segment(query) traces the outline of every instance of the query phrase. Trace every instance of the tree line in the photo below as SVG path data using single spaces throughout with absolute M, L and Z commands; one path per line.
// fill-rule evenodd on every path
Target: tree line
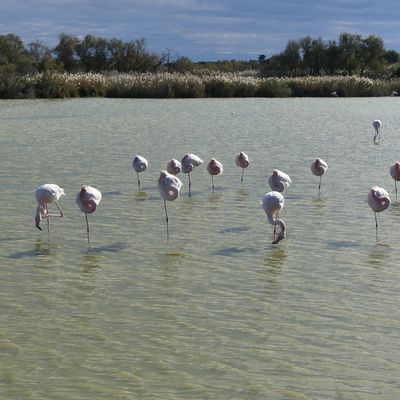
M 385 50 L 383 40 L 373 34 L 363 39 L 362 35 L 342 32 L 337 40 L 324 41 L 320 38 L 314 38 L 307 36 L 298 40 L 290 40 L 282 52 L 267 59 L 265 55 L 259 55 L 259 60 L 263 76 L 292 76 L 353 75 L 373 77 L 400 77 L 399 54 L 393 50 Z
M 31 74 L 39 72 L 66 72 L 70 73 L 85 72 L 101 73 L 106 72 L 197 72 L 206 70 L 226 72 L 253 70 L 265 77 L 276 76 L 295 76 L 354 75 L 374 77 L 400 77 L 399 54 L 393 50 L 385 50 L 383 40 L 373 34 L 363 39 L 362 35 L 343 32 L 336 41 L 324 41 L 320 38 L 305 37 L 298 40 L 289 40 L 283 51 L 268 58 L 264 54 L 260 54 L 257 59 L 248 61 L 224 60 L 213 62 L 196 62 L 169 49 L 160 54 L 149 52 L 145 38 L 141 38 L 131 41 L 125 41 L 115 38 L 109 39 L 88 35 L 82 38 L 66 33 L 60 34 L 57 45 L 51 48 L 38 41 L 25 45 L 20 37 L 11 33 L 0 36 L 0 74 Z

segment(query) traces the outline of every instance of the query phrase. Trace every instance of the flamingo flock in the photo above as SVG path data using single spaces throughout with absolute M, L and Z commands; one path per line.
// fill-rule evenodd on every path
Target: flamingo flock
M 203 164 L 203 160 L 198 156 L 192 153 L 186 153 L 181 160 L 171 159 L 166 163 L 166 170 L 161 171 L 158 180 L 157 186 L 164 203 L 167 239 L 169 238 L 169 232 L 167 202 L 176 200 L 179 196 L 183 183 L 177 176 L 181 172 L 188 175 L 189 190 L 187 195 L 191 196 L 191 179 L 190 175 L 195 169 Z M 275 168 L 267 179 L 271 190 L 263 196 L 261 204 L 269 223 L 274 226 L 274 238 L 271 244 L 277 244 L 286 237 L 286 225 L 280 214 L 284 207 L 285 201 L 283 193 L 293 182 L 287 173 Z M 57 185 L 47 183 L 38 187 L 35 192 L 37 207 L 35 217 L 35 226 L 42 231 L 40 224 L 44 218 L 47 222 L 47 231 L 50 236 L 50 221 L 52 217 L 65 217 L 58 203 L 61 197 L 65 194 L 64 189 Z M 79 208 L 85 215 L 87 239 L 87 246 L 90 247 L 90 231 L 88 215 L 95 212 L 102 198 L 101 191 L 89 185 L 83 185 L 76 196 L 76 202 Z M 378 240 L 378 226 L 377 213 L 384 211 L 390 206 L 391 202 L 388 192 L 383 187 L 373 186 L 368 192 L 367 201 L 375 216 L 376 240 Z M 328 169 L 328 163 L 320 158 L 316 158 L 310 165 L 312 174 L 319 177 L 318 193 L 320 193 L 322 177 Z M 214 177 L 222 174 L 224 170 L 222 163 L 215 158 L 211 158 L 207 165 L 207 170 L 212 180 L 212 189 L 215 190 Z M 137 154 L 133 159 L 132 166 L 137 175 L 137 182 L 139 190 L 141 185 L 139 175 L 147 169 L 149 164 L 146 158 Z M 241 150 L 235 157 L 235 164 L 242 169 L 240 182 L 243 183 L 244 170 L 250 166 L 249 156 Z M 397 181 L 400 181 L 400 161 L 396 161 L 390 168 L 389 172 L 395 183 L 395 192 L 397 201 Z M 380 131 L 382 124 L 380 120 L 374 120 L 372 124 L 375 130 L 374 143 L 380 140 Z M 48 207 L 53 203 L 60 213 L 51 214 Z M 279 226 L 278 236 L 276 238 L 276 230 Z

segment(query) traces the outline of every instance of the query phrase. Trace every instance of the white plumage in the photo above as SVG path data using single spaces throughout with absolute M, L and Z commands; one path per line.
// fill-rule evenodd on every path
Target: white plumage
M 285 224 L 283 220 L 279 218 L 279 212 L 283 209 L 284 205 L 284 198 L 282 194 L 276 191 L 272 191 L 265 194 L 263 198 L 262 204 L 262 208 L 263 208 L 267 216 L 269 223 L 274 226 L 279 225 L 280 227 L 280 231 L 278 237 L 271 244 L 275 244 L 285 238 L 286 234 L 286 228 Z
M 268 178 L 268 182 L 270 187 L 273 191 L 282 192 L 291 185 L 292 182 L 290 176 L 285 173 L 277 169 L 274 169 L 272 175 Z
M 101 192 L 97 189 L 87 185 L 81 186 L 81 188 L 76 197 L 76 201 L 81 211 L 85 213 L 85 216 L 87 228 L 87 241 L 89 247 L 90 245 L 90 232 L 88 219 L 87 215 L 93 213 L 97 208 L 102 198 Z
M 52 216 L 63 217 L 63 213 L 58 204 L 58 201 L 63 194 L 65 196 L 64 189 L 55 184 L 45 184 L 40 186 L 36 189 L 35 194 L 36 200 L 38 204 L 36 213 L 35 218 L 35 224 L 38 229 L 43 230 L 40 226 L 41 219 L 47 218 L 48 227 L 48 231 L 50 231 L 50 217 Z M 49 214 L 48 209 L 48 204 L 54 203 L 57 207 L 60 213 L 61 214 Z
M 161 171 L 158 181 L 158 189 L 164 201 L 164 205 L 166 221 L 167 233 L 167 238 L 169 238 L 168 213 L 166 201 L 172 201 L 179 197 L 180 190 L 183 185 L 179 178 L 175 176 L 170 174 L 166 171 Z
M 137 175 L 138 186 L 140 190 L 140 184 L 139 173 L 140 173 L 146 170 L 148 166 L 148 162 L 147 159 L 142 156 L 138 155 L 136 155 L 133 159 L 132 164 L 133 168 L 135 171 Z

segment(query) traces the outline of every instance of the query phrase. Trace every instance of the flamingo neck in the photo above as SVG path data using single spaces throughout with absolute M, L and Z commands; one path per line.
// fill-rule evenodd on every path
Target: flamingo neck
M 286 234 L 286 227 L 284 222 L 282 219 L 278 219 L 274 218 L 273 217 L 272 215 L 268 215 L 268 219 L 269 223 L 275 226 L 275 225 L 279 225 L 280 226 L 280 230 L 279 234 L 277 238 L 272 244 L 275 244 L 285 238 Z

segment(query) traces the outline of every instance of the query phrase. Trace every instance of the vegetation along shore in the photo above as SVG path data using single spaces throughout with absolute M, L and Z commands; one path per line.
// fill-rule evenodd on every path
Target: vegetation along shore
M 383 41 L 374 35 L 364 38 L 359 34 L 342 33 L 336 41 L 324 42 L 321 38 L 315 39 L 308 37 L 290 41 L 282 52 L 268 58 L 261 53 L 256 60 L 243 61 L 229 60 L 210 62 L 192 62 L 189 58 L 179 56 L 169 48 L 162 54 L 151 53 L 147 50 L 145 38 L 125 43 L 118 39 L 106 39 L 87 35 L 82 39 L 66 34 L 61 34 L 57 45 L 51 49 L 39 42 L 30 43 L 27 47 L 15 34 L 0 35 L 0 99 L 88 97 L 92 96 L 130 98 L 188 98 L 221 97 L 321 97 L 334 95 L 344 97 L 388 96 L 400 94 L 400 56 L 395 50 L 385 50 Z

